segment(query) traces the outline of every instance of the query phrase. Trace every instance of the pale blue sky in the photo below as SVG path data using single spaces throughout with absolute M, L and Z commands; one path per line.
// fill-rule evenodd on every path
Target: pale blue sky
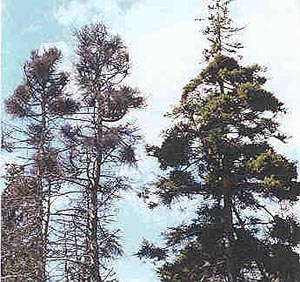
M 179 100 L 181 89 L 185 83 L 195 75 L 201 66 L 202 52 L 205 41 L 200 32 L 201 27 L 199 22 L 194 22 L 195 18 L 205 16 L 207 0 L 42 0 L 2 0 L 2 98 L 6 97 L 20 81 L 22 64 L 28 57 L 31 49 L 37 49 L 48 44 L 55 44 L 62 48 L 67 58 L 72 56 L 72 46 L 71 33 L 73 29 L 91 21 L 104 21 L 111 31 L 119 33 L 129 47 L 133 65 L 132 74 L 128 82 L 139 87 L 148 99 L 148 109 L 134 115 L 138 123 L 145 128 L 143 132 L 147 142 L 159 142 L 160 129 L 168 126 L 168 122 L 162 115 Z M 232 13 L 237 23 L 247 27 L 240 36 L 246 48 L 243 52 L 245 62 L 262 64 L 268 67 L 271 81 L 268 85 L 286 104 L 290 110 L 283 122 L 284 129 L 294 137 L 286 147 L 277 144 L 278 148 L 294 159 L 300 160 L 300 131 L 298 125 L 300 117 L 300 5 L 298 0 L 237 0 L 232 7 Z M 168 226 L 173 225 L 186 216 L 178 211 L 161 210 L 154 212 L 148 211 L 133 195 L 127 195 L 120 205 L 119 219 L 121 227 L 124 231 L 123 241 L 127 256 L 116 265 L 121 282 L 157 282 L 150 264 L 146 265 L 131 257 L 131 253 L 137 250 L 142 237 L 158 239 L 159 233 Z M 142 160 L 138 172 L 133 172 L 136 187 L 142 186 L 153 178 L 155 165 L 147 160 Z M 68 60 L 63 64 L 68 68 Z

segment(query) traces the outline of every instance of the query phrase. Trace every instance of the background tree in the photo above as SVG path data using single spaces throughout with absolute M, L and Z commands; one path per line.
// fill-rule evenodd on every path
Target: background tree
M 2 260 L 2 268 L 9 273 L 17 270 L 22 276 L 12 281 L 24 281 L 24 276 L 28 275 L 28 261 L 26 253 L 22 246 L 27 246 L 26 250 L 29 254 L 34 253 L 30 265 L 34 264 L 37 271 L 30 281 L 46 281 L 49 277 L 45 267 L 51 254 L 51 207 L 61 186 L 61 177 L 63 173 L 59 158 L 61 153 L 64 149 L 59 146 L 59 140 L 55 138 L 62 123 L 62 118 L 76 110 L 77 105 L 66 93 L 65 89 L 68 81 L 68 74 L 57 70 L 61 59 L 61 53 L 57 48 L 41 51 L 33 51 L 28 61 L 24 64 L 23 71 L 24 77 L 22 82 L 5 102 L 7 114 L 11 115 L 12 121 L 9 125 L 8 133 L 2 143 L 3 147 L 10 152 L 14 150 L 19 157 L 19 165 L 10 165 L 11 168 L 16 168 L 17 173 L 8 171 L 9 179 L 3 198 L 3 208 L 8 210 L 3 213 L 2 222 L 9 222 L 9 224 L 3 224 L 2 229 L 3 239 L 2 243 L 4 256 L 9 258 Z M 35 241 L 33 250 L 28 250 L 32 247 L 28 242 Z M 18 235 L 10 234 L 14 229 Z M 17 250 L 23 254 L 17 256 Z M 10 214 L 8 219 L 6 212 Z
M 42 245 L 39 239 L 40 223 L 39 218 L 36 216 L 39 209 L 39 202 L 37 190 L 37 184 L 34 179 L 23 175 L 23 169 L 15 165 L 9 165 L 7 175 L 7 180 L 8 184 L 1 197 L 1 214 L 2 218 L 1 223 L 1 279 L 6 282 L 13 281 L 38 281 L 39 265 L 40 258 L 39 257 L 41 251 L 40 249 Z
M 229 15 L 229 1 L 215 0 L 209 7 L 209 23 L 204 32 L 211 46 L 205 51 L 206 67 L 184 87 L 180 103 L 170 115 L 174 120 L 174 126 L 165 132 L 164 139 L 160 147 L 153 146 L 148 148 L 149 155 L 158 159 L 163 173 L 153 189 L 146 190 L 143 195 L 150 200 L 150 206 L 169 205 L 186 197 L 199 199 L 199 205 L 193 219 L 176 227 L 169 228 L 165 235 L 165 245 L 159 248 L 145 240 L 137 255 L 159 261 L 158 275 L 161 281 L 230 281 L 297 282 L 300 278 L 299 256 L 295 250 L 300 241 L 300 225 L 291 213 L 279 208 L 284 206 L 289 210 L 298 199 L 299 189 L 296 164 L 274 150 L 270 142 L 274 138 L 283 142 L 287 139 L 279 130 L 278 116 L 286 112 L 284 106 L 271 92 L 263 88 L 267 80 L 264 74 L 264 69 L 258 65 L 242 66 L 235 52 L 243 46 L 232 41 L 232 37 L 240 29 L 234 28 Z M 151 200 L 154 195 L 157 201 Z
M 80 101 L 80 109 L 70 120 L 70 124 L 61 130 L 67 146 L 71 148 L 65 158 L 65 166 L 70 169 L 65 180 L 80 193 L 68 211 L 68 215 L 63 223 L 68 228 L 66 243 L 66 255 L 69 259 L 65 269 L 65 275 L 73 281 L 116 281 L 111 259 L 122 254 L 122 250 L 118 241 L 119 231 L 113 230 L 110 225 L 114 215 L 114 203 L 120 196 L 120 192 L 128 188 L 127 178 L 120 173 L 120 165 L 134 165 L 136 161 L 135 152 L 135 146 L 139 137 L 136 133 L 136 129 L 126 117 L 130 110 L 143 107 L 144 101 L 138 90 L 125 85 L 123 81 L 128 75 L 130 66 L 128 52 L 119 36 L 110 35 L 103 24 L 94 24 L 84 27 L 76 32 L 77 43 L 75 73 L 76 90 Z

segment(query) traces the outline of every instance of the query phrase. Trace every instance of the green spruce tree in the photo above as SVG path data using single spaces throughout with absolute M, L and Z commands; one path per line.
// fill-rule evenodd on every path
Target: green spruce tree
M 273 93 L 263 88 L 267 80 L 264 74 L 264 68 L 258 65 L 243 66 L 237 52 L 242 44 L 234 42 L 232 38 L 240 29 L 234 27 L 229 15 L 229 1 L 215 0 L 209 6 L 208 26 L 204 31 L 211 45 L 204 53 L 206 65 L 196 78 L 192 80 L 184 87 L 180 103 L 170 115 L 174 120 L 174 126 L 165 132 L 161 147 L 152 146 L 148 148 L 149 154 L 158 159 L 162 170 L 162 175 L 153 188 L 145 191 L 144 196 L 149 200 L 152 208 L 158 205 L 170 205 L 183 199 L 199 199 L 199 204 L 194 218 L 176 227 L 169 228 L 165 234 L 165 245 L 157 247 L 145 240 L 137 256 L 156 260 L 159 266 L 157 270 L 160 281 L 169 282 L 211 281 L 246 282 L 258 281 L 271 282 L 300 282 L 300 269 L 299 256 L 296 249 L 300 242 L 300 225 L 291 213 L 281 211 L 279 207 L 283 205 L 291 208 L 298 199 L 299 191 L 296 163 L 276 152 L 270 142 L 274 138 L 285 143 L 286 137 L 279 130 L 278 116 L 286 112 L 284 106 Z M 155 196 L 156 201 L 151 200 Z

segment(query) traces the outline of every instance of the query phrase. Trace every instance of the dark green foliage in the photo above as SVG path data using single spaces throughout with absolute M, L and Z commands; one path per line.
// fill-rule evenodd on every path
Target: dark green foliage
M 278 115 L 285 113 L 284 105 L 269 91 L 264 88 L 266 80 L 264 69 L 257 65 L 243 67 L 234 52 L 242 46 L 231 41 L 231 37 L 238 29 L 232 28 L 232 23 L 228 16 L 228 1 L 216 0 L 210 7 L 209 27 L 204 32 L 211 44 L 211 49 L 206 51 L 207 65 L 196 78 L 192 80 L 184 87 L 180 103 L 170 115 L 175 119 L 175 125 L 166 132 L 161 147 L 148 147 L 149 155 L 157 158 L 163 171 L 160 179 L 152 189 L 148 189 L 144 193 L 152 208 L 160 204 L 171 206 L 176 201 L 186 198 L 199 199 L 199 209 L 190 223 L 185 223 L 175 228 L 169 228 L 165 235 L 165 245 L 159 248 L 167 255 L 160 258 L 161 262 L 157 272 L 161 281 L 185 281 L 274 282 L 296 282 L 300 280 L 300 263 L 296 248 L 299 244 L 299 223 L 290 215 L 291 211 L 283 215 L 277 205 L 284 204 L 291 208 L 298 199 L 300 189 L 297 180 L 297 170 L 296 163 L 277 153 L 269 143 L 273 138 L 285 142 L 286 136 L 279 131 Z M 140 249 L 139 256 L 154 259 L 153 250 L 160 250 L 150 244 Z
M 146 240 L 145 239 L 142 243 L 140 250 L 136 255 L 141 258 L 144 257 L 148 258 L 149 259 L 153 259 L 158 261 L 162 260 L 166 258 L 166 252 L 162 249 L 158 247 L 157 248 L 154 244 L 150 243 Z
M 186 164 L 188 160 L 189 156 L 189 141 L 185 138 L 181 136 L 169 136 L 162 145 L 159 151 L 155 153 L 158 154 L 158 159 L 160 160 L 161 166 L 162 167 L 168 167 L 166 166 L 176 167 L 182 164 Z

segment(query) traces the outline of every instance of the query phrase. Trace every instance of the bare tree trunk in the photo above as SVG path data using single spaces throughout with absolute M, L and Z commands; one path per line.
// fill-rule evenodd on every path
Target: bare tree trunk
M 65 260 L 64 265 L 64 270 L 65 274 L 66 282 L 70 282 L 69 274 L 68 261 L 68 254 L 67 239 L 68 241 L 67 236 L 67 231 L 65 226 L 65 222 L 63 225 L 64 231 L 63 230 L 64 234 L 64 256 Z
M 39 260 L 38 282 L 46 282 L 46 246 L 47 242 L 46 241 L 45 234 L 48 222 L 48 219 L 44 218 L 45 214 L 44 213 L 44 199 L 45 199 L 43 183 L 43 167 L 41 166 L 45 153 L 45 134 L 47 123 L 46 118 L 45 105 L 45 101 L 42 97 L 41 105 L 41 109 L 42 113 L 41 128 L 42 129 L 41 138 L 39 144 L 37 171 L 38 184 L 40 205 L 39 209 L 40 223 L 40 237 L 39 256 Z
M 91 239 L 90 246 L 90 253 L 92 261 L 91 262 L 91 282 L 98 282 L 102 281 L 100 277 L 99 253 L 97 236 L 98 232 L 97 226 L 98 222 L 98 208 L 97 204 L 98 200 L 97 193 L 98 188 L 96 184 L 91 190 L 91 236 L 90 241 Z
M 90 190 L 91 216 L 91 226 L 90 251 L 90 255 L 92 260 L 91 263 L 91 271 L 90 275 L 91 279 L 91 282 L 102 282 L 100 275 L 99 253 L 98 236 L 98 193 L 100 185 L 100 177 L 102 157 L 102 149 L 100 145 L 102 137 L 102 123 L 100 115 L 101 113 L 100 107 L 98 108 L 97 123 L 96 141 L 97 145 L 97 155 L 94 163 L 93 172 L 93 185 Z
M 38 282 L 45 282 L 45 275 L 44 262 L 45 262 L 44 258 L 44 254 L 43 233 L 43 193 L 42 188 L 41 179 L 39 179 L 38 184 L 38 202 L 39 202 L 37 211 L 38 223 L 38 233 L 37 254 L 37 270 L 36 277 Z
M 233 226 L 232 204 L 232 202 L 230 196 L 226 195 L 224 197 L 224 217 L 225 221 L 224 238 L 224 244 L 226 259 L 228 278 L 228 282 L 237 282 L 238 274 L 236 263 L 233 252 L 234 233 Z

